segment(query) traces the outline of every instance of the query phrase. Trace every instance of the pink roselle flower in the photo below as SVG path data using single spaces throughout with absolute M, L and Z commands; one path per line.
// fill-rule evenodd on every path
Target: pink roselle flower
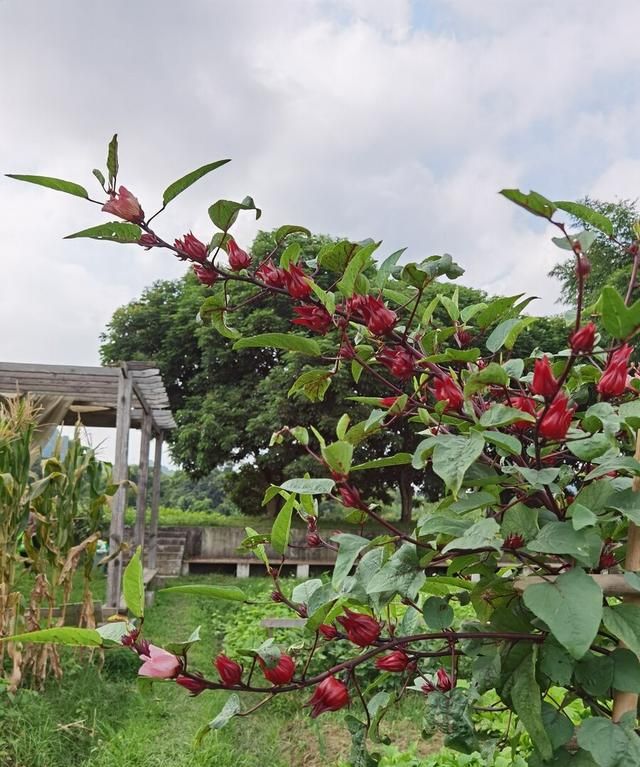
M 138 672 L 140 676 L 150 677 L 160 679 L 171 679 L 177 676 L 182 668 L 181 660 L 173 654 L 159 647 L 153 645 L 149 645 L 148 650 L 148 654 L 140 654 L 143 662 Z
M 117 194 L 112 194 L 111 199 L 102 206 L 102 211 L 111 213 L 127 221 L 135 223 L 141 223 L 144 219 L 144 213 L 137 198 L 124 186 L 120 186 Z

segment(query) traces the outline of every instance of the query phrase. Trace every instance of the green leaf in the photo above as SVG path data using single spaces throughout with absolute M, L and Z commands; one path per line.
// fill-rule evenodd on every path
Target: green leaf
M 526 607 L 546 624 L 557 641 L 576 659 L 583 658 L 596 637 L 602 616 L 602 591 L 599 585 L 580 568 L 576 567 L 562 574 L 553 582 L 532 585 L 524 590 L 523 599 Z
M 39 630 L 6 637 L 1 637 L 0 642 L 19 642 L 48 643 L 72 646 L 97 647 L 101 646 L 103 642 L 101 635 L 96 630 L 83 628 L 69 627 L 60 627 Z
M 312 579 L 296 585 L 292 592 L 292 601 L 296 603 L 302 603 L 307 604 L 312 595 L 315 591 L 323 586 L 322 580 L 318 579 Z
M 106 180 L 102 172 L 98 169 L 93 169 L 92 172 L 95 177 L 98 181 L 103 189 L 104 191 L 106 184 Z
M 271 546 L 277 552 L 284 555 L 288 546 L 291 524 L 292 515 L 295 503 L 295 495 L 291 494 L 280 510 L 273 524 L 271 532 Z
M 230 162 L 230 159 L 224 159 L 203 166 L 185 175 L 168 186 L 163 193 L 163 206 L 165 206 L 177 196 L 201 178 L 210 172 Z
M 347 298 L 353 295 L 358 277 L 364 271 L 371 261 L 373 252 L 378 248 L 380 243 L 369 243 L 369 244 L 357 250 L 348 263 L 342 278 L 338 281 L 337 286 L 341 293 Z
M 228 231 L 230 227 L 234 224 L 241 210 L 254 210 L 256 213 L 256 219 L 259 219 L 261 215 L 261 210 L 256 207 L 252 197 L 245 197 L 243 201 L 239 202 L 228 200 L 219 200 L 208 208 L 208 213 L 210 218 L 214 225 L 224 232 Z
M 412 460 L 412 455 L 409 453 L 398 453 L 391 456 L 371 460 L 361 464 L 352 467 L 351 471 L 382 468 L 390 466 L 394 466 L 410 464 Z
M 249 548 L 264 565 L 267 569 L 270 566 L 264 544 L 266 541 L 265 536 L 258 534 L 252 527 L 246 527 L 245 531 L 248 537 L 241 545 L 245 548 Z
M 241 706 L 239 696 L 234 693 L 226 701 L 222 709 L 215 718 L 197 732 L 195 739 L 197 747 L 201 744 L 202 740 L 207 733 L 213 731 L 223 728 L 235 715 L 241 711 Z
M 109 185 L 111 189 L 115 189 L 119 167 L 118 152 L 118 139 L 117 134 L 114 134 L 108 146 L 108 151 L 106 163 L 109 177 Z
M 497 363 L 492 362 L 485 368 L 469 376 L 464 386 L 465 397 L 476 393 L 491 385 L 508 386 L 509 382 L 509 376 L 502 366 Z
M 612 237 L 614 231 L 612 222 L 603 214 L 583 204 L 569 201 L 554 201 L 555 207 L 568 213 L 583 222 L 588 224 Z
M 534 424 L 535 420 L 533 416 L 518 409 L 499 404 L 493 404 L 489 409 L 482 413 L 479 421 L 481 426 L 488 428 L 493 428 L 505 426 L 512 424 L 518 421 L 528 421 Z
M 401 273 L 401 280 L 416 288 L 421 289 L 425 287 L 436 278 L 444 275 L 450 279 L 455 279 L 465 273 L 463 268 L 454 262 L 449 254 L 444 253 L 442 256 L 436 255 L 430 257 L 418 264 L 414 263 L 409 263 L 404 266 Z
M 574 726 L 570 719 L 562 712 L 558 710 L 555 706 L 543 701 L 542 704 L 542 720 L 554 750 L 566 744 L 570 740 L 574 733 Z
M 608 509 L 614 509 L 622 514 L 635 523 L 640 525 L 640 494 L 636 492 L 631 488 L 627 488 L 621 491 L 612 493 L 606 500 L 605 504 Z
M 580 530 L 584 528 L 596 525 L 598 521 L 597 516 L 589 509 L 581 504 L 574 501 L 569 508 L 569 513 L 574 530 Z
M 461 487 L 464 476 L 467 470 L 480 456 L 484 447 L 484 440 L 482 436 L 473 430 L 468 436 L 456 435 L 445 435 L 439 436 L 433 453 L 432 466 L 435 473 L 442 479 L 449 490 L 456 496 Z
M 178 656 L 186 657 L 188 652 L 195 643 L 201 641 L 200 632 L 200 626 L 198 626 L 190 635 L 187 640 L 180 642 L 174 642 L 166 644 L 164 649 Z
M 637 655 L 640 655 L 640 606 L 636 604 L 620 604 L 613 607 L 605 607 L 603 615 L 603 623 L 607 630 L 619 639 L 623 641 L 630 650 Z
M 524 294 L 517 295 L 498 298 L 493 300 L 475 316 L 475 323 L 479 328 L 484 329 L 493 323 L 506 315 L 511 315 L 514 311 L 513 306 Z
M 200 307 L 199 316 L 203 323 L 209 323 L 224 337 L 234 340 L 238 339 L 241 335 L 236 329 L 229 327 L 226 323 L 227 313 L 226 301 L 223 293 L 218 293 L 206 298 Z
M 577 741 L 579 746 L 589 752 L 599 767 L 631 767 L 631 765 L 640 764 L 640 739 L 633 731 L 602 717 L 593 717 L 582 722 L 577 732 Z
M 578 661 L 575 670 L 575 681 L 590 694 L 599 697 L 607 695 L 613 683 L 614 669 L 614 659 L 610 656 L 602 656 L 592 652 L 588 652 L 583 658 Z
M 503 346 L 508 349 L 512 349 L 520 333 L 530 325 L 538 320 L 534 317 L 526 317 L 522 318 L 514 318 L 508 319 L 499 324 L 492 332 L 485 342 L 486 347 L 494 354 Z
M 556 209 L 554 203 L 533 190 L 526 194 L 517 189 L 503 189 L 499 193 L 516 204 L 524 208 L 531 213 L 544 218 L 550 221 Z
M 310 401 L 315 402 L 322 401 L 332 381 L 332 371 L 322 370 L 308 370 L 301 374 L 292 385 L 288 392 L 289 397 L 297 393 L 303 393 Z
M 89 195 L 86 189 L 80 185 L 73 182 L 51 177 L 33 175 L 13 174 L 5 174 L 10 178 L 35 184 L 83 198 L 88 199 Z
M 332 577 L 332 584 L 334 589 L 339 589 L 353 566 L 360 552 L 370 544 L 371 540 L 355 535 L 346 533 L 343 533 L 332 536 L 331 541 L 338 543 L 339 547 Z
M 576 661 L 561 645 L 557 644 L 552 635 L 548 635 L 545 639 L 541 646 L 539 669 L 550 680 L 560 686 L 568 687 L 571 681 Z
M 521 535 L 527 541 L 535 538 L 539 531 L 538 522 L 538 509 L 527 507 L 522 503 L 518 503 L 506 510 L 502 518 L 501 531 L 501 535 L 505 538 L 512 534 L 516 534 Z
M 612 685 L 615 690 L 627 692 L 640 693 L 640 662 L 637 656 L 632 652 L 625 648 L 616 648 L 609 657 L 613 660 L 614 666 L 613 680 Z
M 510 692 L 513 707 L 520 720 L 530 736 L 534 745 L 544 759 L 550 759 L 554 751 L 542 719 L 542 696 L 535 674 L 538 648 L 534 645 L 514 671 L 511 679 Z
M 425 622 L 428 627 L 436 631 L 441 631 L 451 626 L 454 619 L 454 612 L 448 601 L 437 596 L 432 596 L 427 599 L 423 607 L 423 614 Z
M 640 325 L 640 299 L 629 307 L 626 306 L 624 300 L 617 290 L 611 286 L 607 285 L 603 289 L 597 305 L 601 313 L 602 322 L 606 331 L 616 339 L 625 339 L 632 335 Z
M 382 289 L 385 285 L 392 274 L 393 270 L 402 254 L 405 252 L 406 248 L 402 248 L 389 255 L 379 266 L 375 277 L 373 283 L 377 288 Z
M 469 550 L 483 548 L 492 548 L 499 552 L 502 547 L 502 537 L 500 533 L 500 528 L 496 521 L 492 518 L 486 518 L 478 521 L 466 530 L 461 537 L 454 539 L 445 546 L 442 551 L 443 554 L 455 550 Z
M 333 479 L 325 478 L 293 478 L 286 481 L 280 485 L 280 488 L 288 492 L 301 494 L 312 495 L 328 494 L 333 490 L 335 483 Z
M 64 239 L 83 238 L 87 238 L 122 243 L 137 243 L 142 235 L 142 231 L 138 225 L 127 222 L 108 222 L 66 236 Z
M 239 587 L 233 586 L 220 586 L 201 584 L 185 584 L 187 585 L 175 586 L 158 590 L 164 593 L 180 593 L 189 594 L 200 597 L 226 600 L 230 601 L 243 602 L 247 600 L 247 596 Z
M 463 514 L 476 509 L 486 509 L 498 503 L 498 500 L 494 494 L 486 491 L 479 491 L 477 492 L 465 493 L 460 499 L 447 507 L 448 511 L 458 514 Z
M 329 468 L 334 472 L 345 475 L 349 474 L 351 466 L 354 447 L 352 443 L 345 441 L 337 441 L 321 447 L 321 454 Z
M 239 339 L 233 346 L 234 349 L 256 348 L 274 348 L 306 354 L 310 356 L 320 356 L 321 352 L 319 345 L 315 340 L 292 334 L 284 333 L 266 333 Z
M 124 602 L 131 613 L 137 617 L 142 617 L 144 613 L 144 598 L 145 594 L 144 587 L 143 565 L 141 557 L 142 548 L 138 546 L 133 556 L 129 562 L 123 573 L 122 586 Z
M 401 546 L 376 574 L 372 577 L 366 587 L 367 594 L 374 594 L 384 592 L 396 592 L 405 598 L 414 599 L 426 578 L 424 568 L 420 566 L 418 553 L 414 544 L 406 543 Z
M 522 444 L 518 438 L 512 435 L 504 434 L 500 432 L 490 431 L 483 431 L 483 437 L 486 442 L 490 442 L 500 449 L 509 454 L 516 455 L 520 455 L 522 448 Z
M 281 244 L 284 239 L 291 234 L 296 233 L 301 233 L 308 237 L 312 236 L 310 230 L 305 227 L 297 225 L 283 225 L 276 230 L 274 237 L 276 244 Z
M 536 538 L 526 546 L 532 551 L 549 554 L 560 554 L 572 556 L 586 566 L 592 567 L 596 565 L 599 559 L 602 544 L 599 534 L 591 529 L 576 530 L 570 521 L 555 521 L 544 525 Z
M 577 440 L 573 440 L 567 441 L 567 447 L 571 453 L 581 460 L 586 461 L 590 461 L 602 455 L 613 446 L 613 440 L 603 434 L 598 433 L 591 436 Z
M 640 591 L 640 575 L 634 572 L 628 571 L 624 573 L 624 578 L 625 582 L 635 590 Z

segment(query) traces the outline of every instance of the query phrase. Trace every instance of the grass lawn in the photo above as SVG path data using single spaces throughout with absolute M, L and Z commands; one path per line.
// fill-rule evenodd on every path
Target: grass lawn
M 136 683 L 138 660 L 132 653 L 119 649 L 106 652 L 102 671 L 97 656 L 91 661 L 88 655 L 65 653 L 65 675 L 61 683 L 50 682 L 44 694 L 22 689 L 12 701 L 5 700 L 0 707 L 0 766 L 5 767 L 194 767 L 264 767 L 321 767 L 333 767 L 345 763 L 350 741 L 340 713 L 324 715 L 314 722 L 302 706 L 309 694 L 279 697 L 251 717 L 234 719 L 226 728 L 205 738 L 200 748 L 194 748 L 193 741 L 197 729 L 217 714 L 227 697 L 227 693 L 206 693 L 194 699 L 173 683 L 156 684 L 153 698 L 138 693 Z M 170 594 L 158 594 L 155 606 L 149 611 L 145 625 L 147 636 L 159 643 L 185 639 L 196 625 L 202 625 L 202 641 L 191 650 L 191 664 L 214 676 L 211 661 L 227 632 L 231 635 L 239 629 L 237 605 L 191 598 Z M 404 708 L 393 741 L 403 749 L 416 747 L 423 757 L 440 745 L 420 740 L 419 714 L 413 698 Z M 432 767 L 445 762 L 416 760 L 408 754 L 399 759 L 390 748 L 389 757 L 380 764 Z M 269 604 L 257 609 L 247 630 L 260 636 L 259 613 L 276 615 L 280 606 Z M 267 601 L 267 583 L 260 578 L 246 583 Z M 207 582 L 237 582 L 233 579 L 216 576 Z

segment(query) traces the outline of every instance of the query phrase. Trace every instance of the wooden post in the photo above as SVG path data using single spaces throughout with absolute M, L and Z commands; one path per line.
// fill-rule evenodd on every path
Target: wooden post
M 157 540 L 160 494 L 160 485 L 162 468 L 161 464 L 162 458 L 163 432 L 158 432 L 155 439 L 154 462 L 152 484 L 152 498 L 151 513 L 149 533 L 149 540 L 147 550 L 147 564 L 150 569 L 156 569 L 157 565 Z
M 625 563 L 625 570 L 635 572 L 640 570 L 640 529 L 634 522 L 629 522 L 627 548 Z M 632 711 L 636 715 L 638 704 L 638 694 L 616 690 L 614 694 L 612 721 L 617 722 L 626 713 Z M 634 604 L 640 611 L 640 594 L 624 596 L 625 603 Z M 634 476 L 632 488 L 638 494 L 638 500 L 640 504 L 640 477 Z M 640 430 L 638 430 L 636 440 L 635 460 L 640 461 Z
M 138 490 L 136 509 L 136 519 L 134 539 L 136 546 L 140 546 L 144 548 L 146 504 L 147 493 L 149 460 L 149 452 L 153 420 L 150 412 L 145 412 L 143 418 L 141 430 L 141 439 L 139 463 Z
M 132 376 L 123 362 L 120 370 L 117 405 L 115 458 L 113 468 L 113 481 L 117 483 L 128 479 L 128 448 L 131 410 L 132 388 Z M 124 538 L 124 514 L 127 500 L 128 488 L 124 486 L 118 489 L 112 499 L 111 506 L 112 513 L 111 518 L 109 548 L 110 555 L 119 550 Z M 107 593 L 107 606 L 115 608 L 119 607 L 121 590 L 122 574 L 122 554 L 118 553 L 114 558 L 109 561 L 108 570 Z

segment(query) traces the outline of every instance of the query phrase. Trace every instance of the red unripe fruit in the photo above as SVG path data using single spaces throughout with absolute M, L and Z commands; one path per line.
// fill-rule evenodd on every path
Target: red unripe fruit
M 185 257 L 198 262 L 204 262 L 207 258 L 207 246 L 197 238 L 190 232 L 181 239 L 176 239 L 173 244 L 180 252 L 180 256 L 184 261 Z
M 550 362 L 548 357 L 542 357 L 535 361 L 533 377 L 531 387 L 531 391 L 535 394 L 543 396 L 546 399 L 550 399 L 555 396 L 558 388 L 558 383 L 552 372 Z
M 628 361 L 632 351 L 632 347 L 625 343 L 624 345 L 612 353 L 608 363 L 597 385 L 597 389 L 600 394 L 606 396 L 619 396 L 624 393 L 627 385 L 628 369 L 627 370 Z
M 381 626 L 375 619 L 370 616 L 352 611 L 347 608 L 344 616 L 341 616 L 336 619 L 344 628 L 349 640 L 360 647 L 365 647 L 370 645 L 378 639 L 380 634 Z
M 406 380 L 412 376 L 415 368 L 414 358 L 408 351 L 403 348 L 399 348 L 393 349 L 385 346 L 377 355 L 376 359 L 388 369 L 396 377 L 402 380 Z
M 284 286 L 289 293 L 293 298 L 300 299 L 308 297 L 312 291 L 309 280 L 302 269 L 295 264 L 290 264 L 288 268 L 283 271 L 283 276 Z
M 344 683 L 338 680 L 334 676 L 329 676 L 318 685 L 307 704 L 312 707 L 311 717 L 315 718 L 326 711 L 336 711 L 349 704 L 349 697 L 347 688 Z
M 576 273 L 578 277 L 582 279 L 586 279 L 590 275 L 591 271 L 591 264 L 589 259 L 584 254 L 580 254 L 577 259 L 576 266 Z
M 455 381 L 451 377 L 447 376 L 436 379 L 434 386 L 434 393 L 437 400 L 448 402 L 444 410 L 453 410 L 458 411 L 462 407 L 464 400 L 464 396 L 462 391 Z
M 530 415 L 535 416 L 536 410 L 536 403 L 532 398 L 523 396 L 518 396 L 511 399 L 511 406 L 516 409 L 520 410 Z M 523 431 L 532 426 L 532 422 L 524 420 L 521 420 L 514 422 L 513 427 L 516 431 Z
M 218 279 L 218 273 L 212 269 L 198 264 L 193 264 L 193 270 L 199 282 L 207 286 L 212 286 Z
M 206 689 L 206 684 L 203 679 L 190 677 L 179 675 L 175 681 L 190 692 L 191 696 L 195 697 L 201 693 Z
M 276 266 L 270 258 L 258 267 L 254 276 L 266 285 L 270 287 L 280 288 L 284 287 L 284 270 Z
M 547 439 L 560 441 L 565 438 L 571 422 L 575 408 L 568 408 L 568 397 L 563 394 L 558 394 L 539 423 L 538 431 L 541 436 Z
M 580 328 L 571 335 L 569 340 L 571 349 L 575 353 L 587 353 L 592 351 L 594 345 L 595 339 L 596 326 L 591 322 Z
M 233 686 L 240 683 L 243 671 L 243 667 L 239 664 L 229 658 L 224 654 L 219 654 L 216 658 L 214 662 L 222 683 L 226 686 Z
M 307 534 L 306 539 L 307 546 L 314 548 L 322 545 L 322 540 L 317 532 L 312 532 Z
M 310 305 L 308 306 L 299 306 L 293 308 L 294 313 L 298 315 L 291 323 L 306 327 L 313 331 L 323 335 L 327 333 L 332 323 L 331 315 L 321 306 Z
M 343 504 L 346 508 L 353 508 L 363 510 L 368 509 L 367 505 L 363 502 L 359 492 L 353 485 L 343 484 L 339 489 Z
M 276 686 L 287 684 L 292 680 L 295 672 L 295 664 L 292 658 L 282 653 L 276 665 L 270 668 L 266 664 L 262 658 L 258 658 L 258 662 L 266 679 Z
M 387 655 L 377 658 L 375 662 L 376 667 L 382 671 L 395 672 L 397 673 L 402 672 L 406 669 L 410 661 L 410 660 L 406 653 L 400 650 L 395 650 Z
M 143 233 L 139 239 L 138 242 L 139 245 L 148 249 L 157 245 L 159 241 L 155 235 L 151 233 Z
M 436 674 L 437 682 L 437 689 L 442 692 L 445 692 L 451 690 L 453 686 L 453 681 L 451 677 L 444 668 L 439 668 Z
M 239 271 L 248 267 L 251 263 L 251 259 L 247 252 L 241 249 L 237 244 L 234 239 L 230 238 L 227 243 L 226 246 L 230 268 L 234 271 Z
M 330 640 L 334 639 L 338 636 L 338 632 L 336 628 L 329 624 L 321 624 L 318 629 L 325 639 Z
M 503 542 L 503 549 L 513 550 L 518 549 L 523 547 L 525 543 L 525 538 L 521 535 L 516 533 L 512 533 L 505 538 Z

